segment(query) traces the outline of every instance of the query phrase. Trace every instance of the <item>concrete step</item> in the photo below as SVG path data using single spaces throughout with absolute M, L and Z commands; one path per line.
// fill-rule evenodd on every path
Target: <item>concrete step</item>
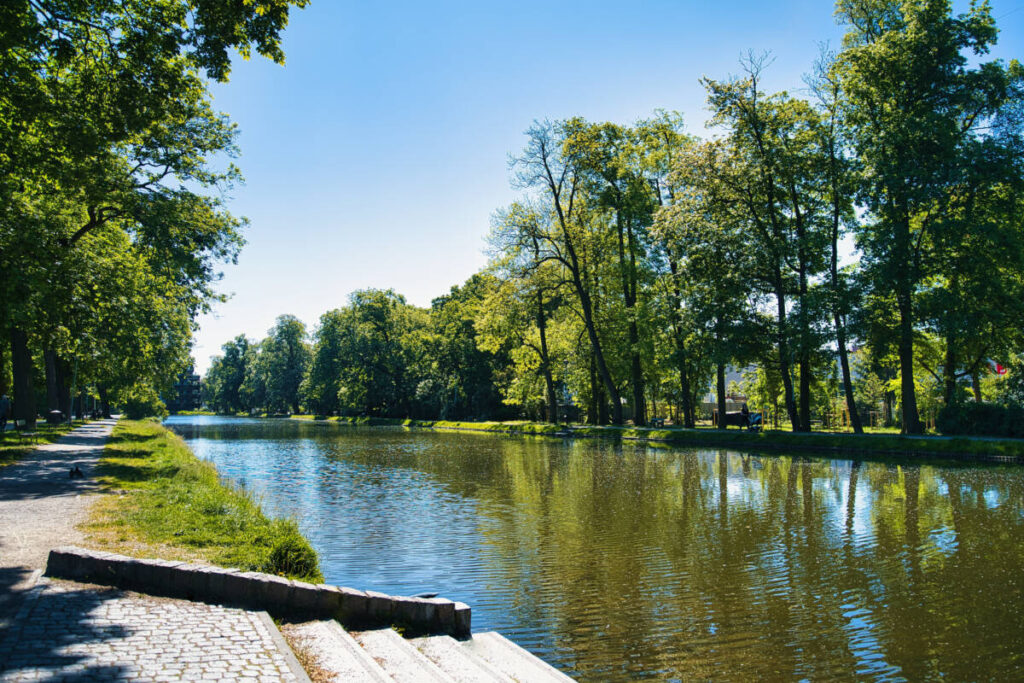
M 297 636 L 315 657 L 320 668 L 331 675 L 337 683 L 348 682 L 385 683 L 393 680 L 359 643 L 334 620 L 313 621 L 291 626 L 289 630 L 290 635 Z
M 472 656 L 481 660 L 494 669 L 516 681 L 535 683 L 552 682 L 564 683 L 573 681 L 572 679 L 529 652 L 495 632 L 475 633 L 472 638 L 462 642 L 461 647 Z
M 352 633 L 353 637 L 393 680 L 403 683 L 457 683 L 454 679 L 437 666 L 413 645 L 392 629 L 379 629 Z
M 418 638 L 409 641 L 429 659 L 453 679 L 461 683 L 516 683 L 514 679 L 500 672 L 483 660 L 475 657 L 464 650 L 461 643 L 450 636 L 443 635 Z

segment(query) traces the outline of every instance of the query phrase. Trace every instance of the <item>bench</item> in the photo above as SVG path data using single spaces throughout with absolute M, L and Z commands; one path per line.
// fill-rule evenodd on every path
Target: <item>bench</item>
M 664 427 L 665 423 L 665 418 L 651 418 L 649 421 L 649 426 L 656 428 L 660 427 Z

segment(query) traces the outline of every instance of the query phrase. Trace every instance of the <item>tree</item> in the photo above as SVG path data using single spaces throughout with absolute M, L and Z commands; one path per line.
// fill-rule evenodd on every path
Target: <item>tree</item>
M 922 432 L 914 383 L 914 335 L 921 318 L 913 297 L 918 286 L 935 272 L 932 258 L 937 236 L 949 227 L 948 210 L 957 190 L 974 168 L 974 150 L 980 147 L 997 154 L 1001 141 L 985 132 L 996 113 L 1020 94 L 1024 74 L 1016 61 L 1007 66 L 997 61 L 970 66 L 967 53 L 981 57 L 996 40 L 996 27 L 987 4 L 973 4 L 967 13 L 954 16 L 947 0 L 839 0 L 836 13 L 849 28 L 836 64 L 837 79 L 842 88 L 844 113 L 854 148 L 864 171 L 858 199 L 868 214 L 856 232 L 866 271 L 875 289 L 892 289 L 898 314 L 896 331 L 900 371 L 903 432 L 914 434 Z
M 246 362 L 252 359 L 249 350 L 252 344 L 244 335 L 239 335 L 234 339 L 227 342 L 221 347 L 224 355 L 213 358 L 203 383 L 204 391 L 204 400 L 208 406 L 217 412 L 231 414 L 244 411 L 247 407 L 243 397 L 242 389 L 247 373 Z
M 290 315 L 281 315 L 277 319 L 268 336 L 261 345 L 260 357 L 266 373 L 266 405 L 269 412 L 300 412 L 300 388 L 309 364 L 310 354 L 306 341 L 306 327 L 297 317 Z
M 541 247 L 542 260 L 558 262 L 565 268 L 569 282 L 577 298 L 581 315 L 591 347 L 596 371 L 611 402 L 613 424 L 621 424 L 623 420 L 620 392 L 613 379 L 598 330 L 593 285 L 588 280 L 587 263 L 584 259 L 587 218 L 592 216 L 587 203 L 578 160 L 563 152 L 564 128 L 550 123 L 537 123 L 527 131 L 529 140 L 522 154 L 513 161 L 517 187 L 536 190 L 547 206 L 548 217 L 542 230 L 538 231 L 538 242 Z
M 640 290 L 649 238 L 647 233 L 653 218 L 655 204 L 640 160 L 642 152 L 636 131 L 610 123 L 590 124 L 577 118 L 565 122 L 564 154 L 578 163 L 583 180 L 589 186 L 588 194 L 595 198 L 595 205 L 610 212 L 606 225 L 613 235 L 622 303 L 626 319 L 630 385 L 632 389 L 633 419 L 636 425 L 646 425 L 645 379 L 642 360 L 643 352 L 640 333 L 642 310 Z
M 822 270 L 827 234 L 822 228 L 821 175 L 816 167 L 819 118 L 810 104 L 781 93 L 767 95 L 759 89 L 764 60 L 750 57 L 745 61 L 746 77 L 723 83 L 704 78 L 715 123 L 728 131 L 727 161 L 721 166 L 720 180 L 732 195 L 725 205 L 731 209 L 735 223 L 756 247 L 757 258 L 752 261 L 753 268 L 745 274 L 751 283 L 775 299 L 775 331 L 779 362 L 790 420 L 794 431 L 809 431 L 812 375 L 811 361 L 819 343 L 815 329 L 818 314 L 808 296 L 813 278 Z M 791 353 L 799 368 L 799 408 L 793 394 Z
M 491 296 L 500 285 L 489 273 L 473 274 L 462 286 L 453 286 L 448 294 L 434 299 L 430 311 L 430 338 L 428 344 L 430 363 L 429 375 L 436 381 L 439 388 L 437 416 L 442 419 L 482 419 L 501 415 L 501 397 L 495 383 L 495 372 L 509 363 L 508 350 L 503 344 L 491 345 L 483 342 L 481 332 L 476 323 L 493 304 Z
M 31 423 L 36 412 L 32 401 L 30 340 L 44 346 L 52 397 L 59 403 L 67 385 L 57 377 L 66 362 L 57 346 L 70 338 L 64 331 L 110 328 L 99 311 L 90 324 L 78 300 L 69 304 L 51 295 L 54 283 L 72 283 L 82 272 L 69 269 L 84 264 L 86 238 L 114 229 L 131 238 L 131 245 L 117 244 L 140 259 L 168 287 L 166 304 L 176 299 L 192 317 L 212 300 L 213 263 L 233 257 L 241 243 L 237 231 L 241 223 L 222 210 L 215 199 L 200 196 L 189 188 L 222 186 L 238 177 L 235 168 L 212 172 L 206 161 L 211 155 L 233 152 L 234 128 L 210 107 L 203 75 L 226 81 L 232 48 L 247 56 L 252 50 L 281 62 L 279 37 L 291 6 L 303 6 L 305 1 L 260 0 L 228 6 L 206 0 L 153 3 L 136 0 L 68 3 L 49 0 L 23 0 L 0 7 L 3 79 L 0 101 L 0 206 L 0 259 L 5 277 L 0 277 L 0 324 L 11 336 L 17 415 Z M 188 323 L 184 335 L 175 336 L 179 359 L 188 342 Z M 128 343 L 118 353 L 126 356 L 139 348 Z M 100 260 L 86 269 L 92 277 L 104 260 Z M 163 371 L 172 375 L 176 368 L 169 364 Z

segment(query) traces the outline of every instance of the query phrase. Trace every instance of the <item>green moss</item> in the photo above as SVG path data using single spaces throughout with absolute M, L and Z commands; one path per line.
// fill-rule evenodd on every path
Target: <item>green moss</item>
M 212 464 L 198 460 L 181 439 L 157 423 L 150 421 L 122 421 L 118 423 L 98 467 L 99 480 L 109 489 L 124 489 L 129 493 L 118 498 L 116 504 L 105 508 L 103 524 L 114 527 L 120 535 L 131 535 L 144 543 L 180 548 L 219 565 L 274 573 L 310 581 L 322 581 L 315 552 L 300 532 L 294 520 L 268 518 L 248 493 L 222 482 Z

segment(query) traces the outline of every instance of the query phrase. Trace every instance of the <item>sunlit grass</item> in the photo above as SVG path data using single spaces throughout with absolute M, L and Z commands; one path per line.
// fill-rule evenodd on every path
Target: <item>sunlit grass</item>
M 268 518 L 247 492 L 221 482 L 213 465 L 197 459 L 181 439 L 154 421 L 120 421 L 98 467 L 98 480 L 112 494 L 95 506 L 86 528 L 92 540 L 105 549 L 135 555 L 142 553 L 169 559 L 192 560 L 201 559 L 217 565 L 267 572 L 313 581 L 322 581 L 316 555 L 293 520 Z

